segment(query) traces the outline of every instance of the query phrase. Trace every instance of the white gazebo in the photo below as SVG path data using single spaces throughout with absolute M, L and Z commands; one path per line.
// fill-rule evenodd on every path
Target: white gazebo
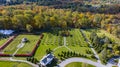
M 24 43 L 28 41 L 28 39 L 27 38 L 23 38 L 21 42 Z

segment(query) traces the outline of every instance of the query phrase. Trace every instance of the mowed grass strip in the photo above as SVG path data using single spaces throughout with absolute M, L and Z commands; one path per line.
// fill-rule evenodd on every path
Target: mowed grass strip
M 73 37 L 68 36 L 70 37 L 67 37 L 67 45 L 72 46 L 77 46 L 75 45 L 83 46 L 87 46 L 89 45 L 85 42 L 84 38 L 81 33 L 79 29 L 72 29 L 70 32 L 70 33 L 72 36 Z
M 86 54 L 86 50 L 88 50 L 92 52 L 92 50 L 88 47 L 88 43 L 86 42 L 85 42 L 84 38 L 81 33 L 79 29 L 74 29 L 69 32 L 72 34 L 72 37 L 67 37 L 67 44 L 68 46 L 67 47 L 71 49 L 73 51 L 78 52 L 76 53 Z
M 0 67 L 33 67 L 31 65 L 24 63 L 18 62 L 6 61 L 0 61 Z
M 73 62 L 69 64 L 64 67 L 95 67 L 95 66 L 88 64 L 80 62 Z
M 4 53 L 7 54 L 12 54 L 18 49 L 17 46 L 22 42 L 20 41 L 24 38 L 26 38 L 30 41 L 26 43 L 25 43 L 24 47 L 23 47 L 16 53 L 19 54 L 23 54 L 30 53 L 33 49 L 35 45 L 39 39 L 39 35 L 20 35 L 16 37 L 4 50 Z

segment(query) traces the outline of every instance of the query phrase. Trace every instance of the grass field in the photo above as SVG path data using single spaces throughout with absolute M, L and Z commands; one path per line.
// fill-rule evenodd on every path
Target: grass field
M 6 41 L 7 43 L 8 38 L 6 39 L 1 39 L 0 42 L 0 46 L 2 46 Z
M 74 46 L 79 45 L 80 47 L 84 47 L 88 46 L 88 45 L 85 41 L 79 29 L 72 29 L 70 32 L 70 33 L 72 36 L 73 37 L 68 36 L 70 37 L 67 37 L 67 45 L 70 46 Z
M 17 50 L 17 46 L 21 43 L 22 38 L 26 38 L 30 41 L 26 43 L 25 44 L 21 49 L 20 47 L 20 50 L 16 53 L 19 54 L 25 54 L 30 53 L 33 49 L 39 38 L 39 35 L 20 35 L 16 37 L 4 50 L 4 53 L 7 54 L 12 54 Z
M 89 48 L 91 47 L 89 47 L 87 42 L 85 42 L 84 38 L 81 33 L 79 29 L 73 29 L 75 30 L 71 30 L 70 33 L 74 36 L 70 37 L 67 37 L 67 44 L 68 48 L 72 49 L 71 50 L 84 55 L 89 55 L 85 52 L 88 50 L 93 54 L 92 50 Z
M 38 48 L 34 57 L 38 59 L 40 59 L 44 56 L 46 55 L 46 50 L 50 48 L 52 50 L 56 48 L 60 45 L 62 45 L 62 43 L 63 37 L 51 34 L 52 33 L 44 33 L 43 32 L 44 36 L 39 47 Z
M 65 66 L 66 67 L 96 67 L 94 66 L 89 64 L 78 62 L 75 62 L 71 63 Z
M 17 62 L 5 61 L 0 61 L 0 67 L 33 67 L 30 65 L 25 63 Z
M 35 58 L 40 59 L 44 56 L 46 55 L 46 50 L 50 48 L 52 50 L 54 50 L 54 52 L 53 52 L 56 57 L 60 59 L 61 58 L 57 55 L 59 54 L 63 51 L 74 51 L 81 54 L 88 55 L 86 52 L 86 50 L 88 50 L 92 52 L 90 48 L 89 48 L 87 43 L 85 42 L 83 37 L 82 36 L 81 31 L 80 33 L 79 29 L 74 29 L 70 31 L 70 34 L 72 34 L 72 37 L 68 36 L 70 37 L 66 37 L 66 46 L 68 47 L 63 46 L 64 44 L 64 38 L 62 36 L 58 35 L 59 36 L 55 35 L 54 35 L 50 33 L 44 33 L 44 36 L 38 49 L 35 55 Z

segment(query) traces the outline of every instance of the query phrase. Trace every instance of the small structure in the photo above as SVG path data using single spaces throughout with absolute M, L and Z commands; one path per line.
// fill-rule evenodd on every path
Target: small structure
M 45 66 L 51 63 L 51 61 L 54 59 L 54 55 L 50 53 L 51 54 L 47 54 L 49 55 L 43 57 L 40 62 L 41 65 L 44 66 Z
M 27 38 L 23 38 L 21 42 L 24 43 L 28 41 L 28 39 Z
M 120 67 L 120 58 L 118 62 L 118 67 Z
M 0 33 L 6 35 L 10 35 L 15 31 L 11 30 L 0 30 Z

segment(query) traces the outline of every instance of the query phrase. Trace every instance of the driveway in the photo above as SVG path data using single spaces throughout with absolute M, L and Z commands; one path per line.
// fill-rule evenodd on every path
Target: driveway
M 60 67 L 64 67 L 68 64 L 74 62 L 81 62 L 93 65 L 97 67 L 108 67 L 100 63 L 96 62 L 83 58 L 70 58 L 68 59 L 67 59 L 63 61 L 59 64 Z

